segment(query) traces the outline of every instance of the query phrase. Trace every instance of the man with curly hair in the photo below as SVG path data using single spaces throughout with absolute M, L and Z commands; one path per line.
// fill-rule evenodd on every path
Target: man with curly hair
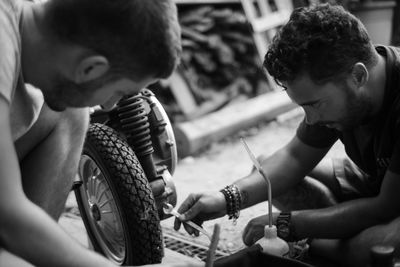
M 304 109 L 305 116 L 291 141 L 271 156 L 260 158 L 260 162 L 270 177 L 277 206 L 284 212 L 274 214 L 274 222 L 277 226 L 279 236 L 287 241 L 294 241 L 307 238 L 311 239 L 310 254 L 327 258 L 340 264 L 352 266 L 367 266 L 371 247 L 379 244 L 400 247 L 400 122 L 400 53 L 396 48 L 387 46 L 373 46 L 366 30 L 359 20 L 339 6 L 318 5 L 313 7 L 295 9 L 288 22 L 275 37 L 265 57 L 264 66 L 279 84 L 284 87 L 290 98 Z M 192 194 L 182 204 L 179 211 L 185 214 L 185 219 L 193 219 L 199 222 L 227 214 L 234 218 L 238 216 L 238 209 L 245 208 L 266 200 L 267 184 L 257 172 L 253 172 L 217 193 Z M 243 234 L 244 244 L 251 245 L 263 235 L 263 228 L 268 222 L 266 215 L 250 220 Z M 325 156 L 337 139 L 343 142 L 348 159 L 326 159 Z M 186 226 L 189 233 L 194 233 L 193 229 Z M 181 225 L 176 221 L 176 229 Z
M 0 266 L 26 266 L 27 262 L 37 266 L 115 266 L 112 262 L 80 245 L 64 232 L 57 223 L 76 174 L 89 119 L 88 107 L 98 105 L 112 107 L 124 94 L 134 94 L 151 83 L 170 75 L 178 63 L 181 49 L 180 32 L 175 3 L 171 0 L 50 0 L 43 3 L 35 3 L 19 0 L 1 0 L 0 5 L 0 221 Z

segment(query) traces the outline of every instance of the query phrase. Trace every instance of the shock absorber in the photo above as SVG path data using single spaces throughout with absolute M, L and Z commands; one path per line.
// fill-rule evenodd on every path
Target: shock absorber
M 121 99 L 114 110 L 110 114 L 110 123 L 112 127 L 120 131 L 125 135 L 130 146 L 132 146 L 142 166 L 146 173 L 148 180 L 151 181 L 155 179 L 157 175 L 152 155 L 154 151 L 151 139 L 150 126 L 145 108 L 143 96 L 139 93 L 138 95 L 130 96 Z

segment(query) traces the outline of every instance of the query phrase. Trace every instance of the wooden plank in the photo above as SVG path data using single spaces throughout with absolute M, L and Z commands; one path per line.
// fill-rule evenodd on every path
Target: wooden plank
M 179 72 L 175 71 L 168 79 L 167 81 L 168 81 L 170 85 L 171 91 L 178 105 L 186 117 L 191 116 L 189 115 L 197 111 L 197 104 L 189 87 L 187 83 L 179 73 Z
M 258 5 L 254 5 L 254 0 L 240 0 L 247 19 L 252 27 L 252 33 L 255 44 L 256 47 L 261 60 L 263 61 L 269 45 L 280 26 L 286 23 L 292 10 L 290 0 L 275 0 L 278 10 L 272 12 L 268 0 L 256 0 Z M 270 86 L 273 90 L 277 90 L 278 88 L 273 78 L 266 72 L 266 76 Z
M 276 91 L 267 93 L 251 99 L 228 106 L 223 109 L 194 120 L 176 124 L 174 130 L 177 144 L 177 148 L 179 157 L 184 157 L 193 154 L 201 149 L 206 147 L 212 143 L 220 140 L 225 137 L 233 134 L 243 129 L 256 125 L 262 121 L 269 121 L 275 119 L 277 116 L 294 108 L 295 106 L 284 91 Z
M 262 15 L 266 15 L 270 13 L 271 13 L 271 9 L 268 3 L 266 2 L 268 1 L 262 0 L 257 0 L 257 3 L 260 10 L 260 12 Z
M 261 34 L 253 34 L 253 37 L 257 51 L 259 55 L 261 63 L 263 63 L 265 55 L 267 51 L 269 43 L 265 36 L 264 36 Z
M 242 0 L 241 3 L 247 19 L 250 23 L 254 20 L 253 19 L 257 18 L 258 16 L 252 1 L 244 0 Z
M 267 16 L 251 20 L 250 22 L 252 25 L 253 31 L 257 33 L 262 32 L 276 28 L 284 24 L 288 21 L 290 15 L 290 11 L 286 10 L 282 10 L 282 11 L 272 13 Z

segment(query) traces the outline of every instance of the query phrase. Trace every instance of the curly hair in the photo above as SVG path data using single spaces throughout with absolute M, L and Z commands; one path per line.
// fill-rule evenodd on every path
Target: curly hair
M 294 10 L 287 24 L 283 26 L 273 40 L 265 56 L 263 65 L 278 84 L 282 85 L 282 82 L 289 82 L 294 80 L 299 74 L 307 73 L 313 82 L 320 84 L 331 81 L 350 71 L 352 66 L 357 62 L 363 62 L 368 67 L 373 66 L 377 61 L 372 43 L 366 30 L 362 23 L 354 16 L 345 10 L 340 6 L 334 6 L 327 4 L 323 4 L 310 7 L 303 7 Z
M 106 57 L 110 63 L 110 72 L 117 75 L 130 77 L 136 80 L 152 74 L 156 78 L 165 78 L 169 76 L 178 63 L 181 52 L 180 31 L 176 7 L 172 0 L 51 0 L 46 3 L 45 25 L 47 25 L 50 35 L 59 41 L 85 47 Z

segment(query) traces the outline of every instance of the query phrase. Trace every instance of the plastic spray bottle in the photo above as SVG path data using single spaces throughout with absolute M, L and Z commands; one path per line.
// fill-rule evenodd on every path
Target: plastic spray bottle
M 277 236 L 277 230 L 276 226 L 272 225 L 272 226 L 267 225 L 264 229 L 264 237 L 263 237 L 256 242 L 256 244 L 259 244 L 262 248 L 262 252 L 266 254 L 269 254 L 277 256 L 284 256 L 282 257 L 288 256 L 289 252 L 289 247 L 287 243 L 282 239 Z
M 258 161 L 250 150 L 246 143 L 242 137 L 242 141 L 254 165 L 257 170 L 267 183 L 268 187 L 268 215 L 269 223 L 265 226 L 264 231 L 264 236 L 255 243 L 258 244 L 262 247 L 262 253 L 278 256 L 288 256 L 289 252 L 289 247 L 287 242 L 277 236 L 277 230 L 276 226 L 272 224 L 273 219 L 272 216 L 272 194 L 271 183 L 269 179 Z

